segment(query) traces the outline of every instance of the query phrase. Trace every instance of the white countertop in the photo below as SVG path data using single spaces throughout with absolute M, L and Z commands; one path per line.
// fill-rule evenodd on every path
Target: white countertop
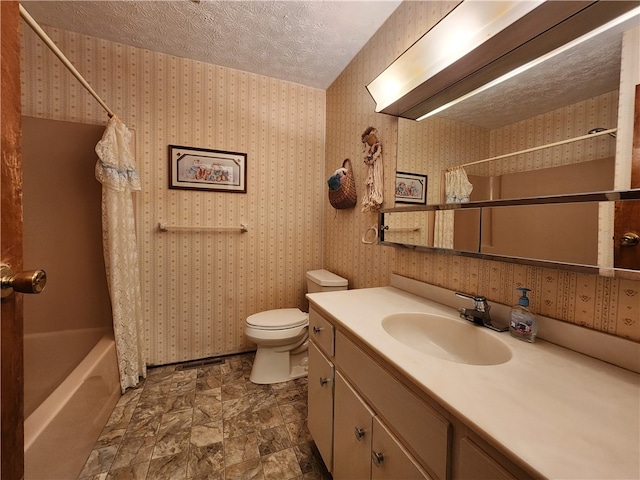
M 539 340 L 531 344 L 512 338 L 508 332 L 499 333 L 485 329 L 503 341 L 512 350 L 512 358 L 504 364 L 487 366 L 467 365 L 436 358 L 409 348 L 392 337 L 383 328 L 381 322 L 386 315 L 403 312 L 429 312 L 450 316 L 453 320 L 468 323 L 470 328 L 482 328 L 460 319 L 456 310 L 393 287 L 382 287 L 332 292 L 307 294 L 307 299 L 323 314 L 328 314 L 338 327 L 354 334 L 397 369 L 405 374 L 409 380 L 474 430 L 490 439 L 510 456 L 518 458 L 544 477 L 556 479 L 640 479 L 640 375 L 564 348 Z

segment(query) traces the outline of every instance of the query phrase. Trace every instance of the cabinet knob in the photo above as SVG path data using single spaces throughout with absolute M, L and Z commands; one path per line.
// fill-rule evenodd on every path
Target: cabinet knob
M 320 377 L 320 385 L 323 387 L 328 384 L 331 380 L 330 378 L 326 378 Z
M 313 329 L 313 331 L 315 334 L 319 334 L 323 329 L 322 327 L 314 326 Z
M 355 427 L 354 434 L 355 434 L 355 438 L 360 442 L 365 435 L 365 430 L 361 428 L 357 427 Z
M 372 451 L 372 460 L 375 466 L 379 468 L 380 468 L 384 460 L 384 456 L 383 453 L 379 452 Z

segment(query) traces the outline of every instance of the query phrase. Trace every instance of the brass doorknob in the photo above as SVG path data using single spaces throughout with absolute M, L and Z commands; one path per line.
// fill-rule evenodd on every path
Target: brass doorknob
M 9 266 L 5 264 L 0 264 L 1 297 L 5 298 L 15 291 L 22 293 L 37 294 L 42 292 L 46 285 L 46 273 L 43 269 L 29 270 L 15 274 Z
M 621 243 L 621 246 L 625 247 L 629 247 L 638 245 L 639 242 L 640 244 L 640 236 L 637 234 L 632 232 L 628 232 L 623 235 L 622 235 L 620 243 Z

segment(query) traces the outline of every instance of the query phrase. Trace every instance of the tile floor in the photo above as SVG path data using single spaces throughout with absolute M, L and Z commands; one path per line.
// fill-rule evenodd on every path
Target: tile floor
M 331 479 L 307 430 L 307 378 L 271 385 L 255 385 L 248 380 L 254 353 L 226 357 L 224 364 L 181 370 L 174 365 L 149 369 L 147 378 L 139 388 L 128 390 L 118 403 L 79 476 L 79 480 L 233 480 L 237 479 L 274 480 Z

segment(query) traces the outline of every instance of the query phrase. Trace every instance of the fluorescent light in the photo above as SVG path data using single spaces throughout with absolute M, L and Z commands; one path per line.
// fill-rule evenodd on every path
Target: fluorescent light
M 376 111 L 379 112 L 427 80 L 454 63 L 477 47 L 538 7 L 545 0 L 519 1 L 491 1 L 465 0 L 421 38 L 366 87 L 376 102 Z
M 582 36 L 577 38 L 558 48 L 539 57 L 534 60 L 515 69 L 480 87 L 417 118 L 417 122 L 443 111 L 467 99 L 499 84 L 529 69 L 594 37 L 606 31 L 631 19 L 636 16 L 640 15 L 640 6 L 595 29 Z

